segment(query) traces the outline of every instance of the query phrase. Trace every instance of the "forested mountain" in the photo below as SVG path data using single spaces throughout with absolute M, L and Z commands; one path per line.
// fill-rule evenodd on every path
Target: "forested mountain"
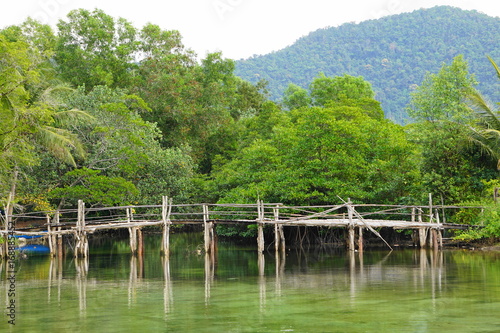
M 410 94 L 422 81 L 426 72 L 436 72 L 445 62 L 449 62 L 459 54 L 463 54 L 470 67 L 470 72 L 475 74 L 479 84 L 478 89 L 493 101 L 500 99 L 497 79 L 491 70 L 491 65 L 486 56 L 490 56 L 496 60 L 500 59 L 500 50 L 497 45 L 500 38 L 500 18 L 488 16 L 476 11 L 468 11 L 446 6 L 441 6 L 362 22 L 358 24 L 352 23 L 318 30 L 296 41 L 293 45 L 276 52 L 243 60 L 237 61 L 235 73 L 244 79 L 253 82 L 263 79 L 267 80 L 272 99 L 279 101 L 290 82 L 306 89 L 313 78 L 322 72 L 327 76 L 334 76 L 346 74 L 363 77 L 371 83 L 376 93 L 376 99 L 380 101 L 386 117 L 402 124 L 408 118 L 405 108 L 410 98 Z

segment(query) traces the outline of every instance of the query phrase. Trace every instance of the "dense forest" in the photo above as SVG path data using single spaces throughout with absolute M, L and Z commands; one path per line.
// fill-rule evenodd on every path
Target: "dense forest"
M 39 211 L 71 207 L 81 198 L 90 206 L 157 204 L 163 194 L 180 203 L 199 202 L 253 203 L 259 200 L 299 205 L 334 204 L 341 198 L 349 198 L 357 203 L 422 204 L 431 192 L 445 204 L 477 204 L 486 207 L 480 216 L 471 216 L 460 212 L 453 218 L 460 223 L 485 223 L 485 229 L 459 235 L 463 239 L 500 237 L 500 216 L 491 194 L 499 185 L 497 168 L 500 155 L 500 120 L 497 106 L 489 104 L 477 88 L 477 75 L 492 76 L 500 80 L 500 72 L 494 58 L 485 56 L 499 50 L 484 50 L 485 72 L 472 74 L 466 56 L 456 55 L 433 72 L 425 74 L 412 93 L 407 112 L 415 121 L 405 126 L 389 120 L 376 90 L 364 76 L 330 75 L 326 72 L 312 75 L 307 89 L 296 85 L 287 86 L 279 103 L 271 99 L 265 80 L 252 83 L 235 75 L 235 61 L 213 53 L 198 61 L 195 54 L 183 45 L 180 32 L 163 30 L 151 23 L 139 29 L 123 18 L 114 18 L 99 10 L 90 11 L 74 10 L 53 29 L 30 19 L 0 31 L 0 206 L 10 210 Z M 232 230 L 220 228 L 220 235 L 247 235 L 249 230 Z
M 387 118 L 401 124 L 409 122 L 408 115 L 405 109 L 410 100 L 411 93 L 422 81 L 426 72 L 437 72 L 443 63 L 449 63 L 457 54 L 462 54 L 468 61 L 471 72 L 476 74 L 480 91 L 492 100 L 500 100 L 497 78 L 490 72 L 485 53 L 497 60 L 500 56 L 500 51 L 497 47 L 500 36 L 500 18 L 496 18 L 474 11 L 468 11 L 446 6 L 441 6 L 362 22 L 358 24 L 350 23 L 315 31 L 297 40 L 294 44 L 279 51 L 268 54 L 237 61 L 235 74 L 251 82 L 263 79 L 269 82 L 268 88 L 273 100 L 279 101 L 290 83 L 307 89 L 312 79 L 321 71 L 327 76 L 349 75 L 362 76 L 373 85 L 377 100 L 381 102 Z

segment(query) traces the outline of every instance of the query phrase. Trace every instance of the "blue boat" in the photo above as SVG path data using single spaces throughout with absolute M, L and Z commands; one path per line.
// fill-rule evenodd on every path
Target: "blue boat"
M 17 238 L 32 239 L 44 237 L 45 236 L 39 235 L 14 235 L 14 238 Z
M 24 253 L 33 254 L 46 254 L 50 253 L 50 249 L 48 246 L 39 244 L 27 244 L 29 245 L 22 246 L 18 248 L 18 249 Z

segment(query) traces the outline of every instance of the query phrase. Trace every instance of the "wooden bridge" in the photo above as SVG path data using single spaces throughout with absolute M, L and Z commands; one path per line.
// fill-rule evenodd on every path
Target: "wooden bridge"
M 265 244 L 263 228 L 266 224 L 274 227 L 274 243 L 276 251 L 285 252 L 285 238 L 283 227 L 311 226 L 333 228 L 343 228 L 347 230 L 347 248 L 352 251 L 363 251 L 363 233 L 368 230 L 378 236 L 390 247 L 375 228 L 412 229 L 420 247 L 442 248 L 442 231 L 446 229 L 466 229 L 472 226 L 446 223 L 446 211 L 466 208 L 481 209 L 481 207 L 433 206 L 431 195 L 428 206 L 354 204 L 349 201 L 334 206 L 288 206 L 276 203 L 264 203 L 260 201 L 255 204 L 173 204 L 171 198 L 163 197 L 162 205 L 127 206 L 98 208 L 86 207 L 83 201 L 79 200 L 77 209 L 67 209 L 55 211 L 8 215 L 4 217 L 4 229 L 0 231 L 0 235 L 9 240 L 13 238 L 41 236 L 47 239 L 52 256 L 63 256 L 63 237 L 72 236 L 74 240 L 74 257 L 89 257 L 88 235 L 100 230 L 124 228 L 129 229 L 131 253 L 141 256 L 143 252 L 143 227 L 155 226 L 161 227 L 163 235 L 160 252 L 165 256 L 169 255 L 169 238 L 171 225 L 192 224 L 204 225 L 204 246 L 206 253 L 214 252 L 215 234 L 214 228 L 216 224 L 252 224 L 257 226 L 257 236 L 258 252 L 263 253 Z M 34 222 L 31 227 L 16 228 L 16 221 L 27 220 Z M 3 257 L 8 254 L 8 241 L 1 248 Z

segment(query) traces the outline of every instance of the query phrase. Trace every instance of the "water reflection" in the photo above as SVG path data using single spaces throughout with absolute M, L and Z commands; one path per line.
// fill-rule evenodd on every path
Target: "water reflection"
M 76 282 L 76 286 L 78 293 L 79 304 L 80 314 L 81 317 L 85 317 L 87 308 L 87 277 L 89 265 L 89 260 L 88 256 L 84 258 L 75 258 L 76 278 L 75 277 Z
M 50 262 L 48 280 L 48 300 L 49 304 L 51 301 L 52 287 L 54 283 L 57 288 L 57 303 L 60 304 L 61 296 L 61 289 L 63 274 L 63 257 L 50 257 Z
M 173 311 L 173 305 L 174 301 L 173 296 L 173 289 L 171 280 L 170 267 L 170 262 L 168 256 L 162 256 L 162 263 L 164 278 L 163 294 L 164 300 L 164 307 L 165 319 L 169 319 L 167 317 L 170 312 Z
M 203 326 L 183 326 L 185 317 L 192 323 L 218 319 L 224 326 L 214 327 L 213 331 L 229 331 L 242 325 L 262 325 L 254 331 L 328 331 L 328 326 L 312 326 L 324 322 L 323 316 L 344 324 L 374 322 L 380 322 L 382 307 L 395 322 L 408 325 L 412 331 L 430 327 L 447 311 L 454 307 L 453 318 L 460 318 L 458 307 L 470 301 L 467 311 L 482 314 L 486 310 L 488 314 L 499 307 L 500 264 L 481 254 L 421 250 L 384 252 L 367 251 L 359 252 L 320 249 L 258 254 L 255 249 L 224 245 L 221 250 L 199 255 L 195 250 L 200 243 L 195 243 L 174 242 L 170 258 L 160 256 L 157 245 L 145 249 L 144 256 L 131 256 L 127 247 L 122 254 L 92 256 L 88 259 L 58 258 L 22 262 L 18 281 L 24 322 L 32 320 L 34 325 L 44 322 L 59 322 L 60 317 L 77 325 L 100 320 L 133 330 L 123 324 L 116 323 L 122 316 L 131 322 L 150 321 L 152 331 L 176 331 L 203 330 Z M 270 319 L 281 322 L 279 326 L 267 326 Z M 317 318 L 317 324 L 310 321 L 298 321 L 302 318 Z M 372 328 L 360 327 L 360 331 L 377 331 Z M 53 326 L 47 326 L 46 331 L 59 331 Z M 5 265 L 1 264 L 0 270 L 5 276 Z M 458 289 L 466 294 L 458 297 Z M 464 287 L 468 282 L 475 283 L 470 287 Z M 117 319 L 103 318 L 106 314 Z M 36 305 L 31 299 L 37 299 Z

